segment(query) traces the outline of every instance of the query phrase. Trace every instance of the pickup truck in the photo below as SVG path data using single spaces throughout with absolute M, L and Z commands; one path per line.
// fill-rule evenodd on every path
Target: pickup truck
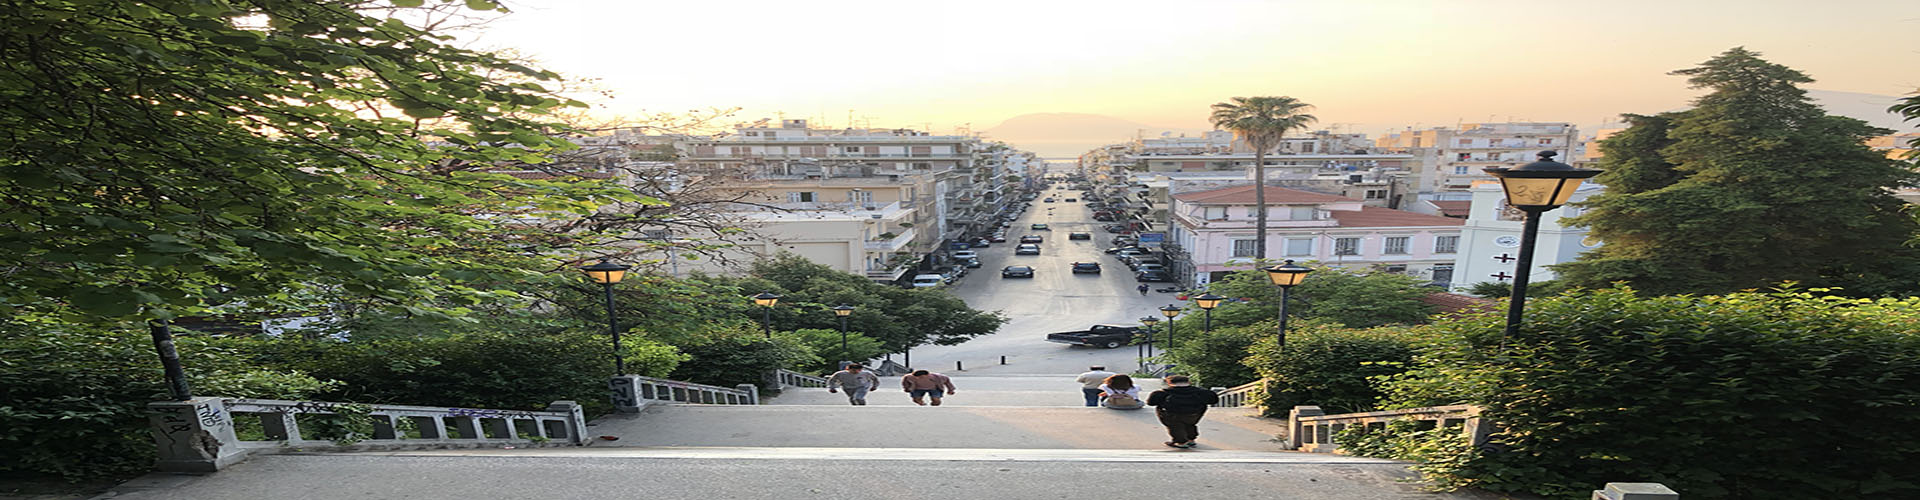
M 1095 325 L 1083 331 L 1052 333 L 1047 335 L 1047 341 L 1051 342 L 1078 345 L 1096 346 L 1108 348 L 1116 348 L 1130 343 L 1140 327 L 1112 325 Z

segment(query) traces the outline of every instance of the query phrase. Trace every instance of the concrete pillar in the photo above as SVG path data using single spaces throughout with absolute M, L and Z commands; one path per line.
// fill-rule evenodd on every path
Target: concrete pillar
M 744 404 L 751 404 L 756 405 L 760 404 L 757 386 L 750 384 L 739 384 L 736 388 L 747 392 L 749 401 Z
M 197 397 L 186 401 L 152 402 L 148 407 L 153 436 L 159 451 L 159 470 L 170 472 L 215 472 L 242 460 L 246 454 L 236 436 L 231 415 L 227 412 L 221 399 L 212 397 Z
M 645 404 L 644 400 L 640 397 L 638 376 L 629 375 L 621 375 L 610 378 L 609 385 L 612 404 L 616 412 L 625 413 L 637 413 Z
M 1326 414 L 1317 406 L 1296 406 L 1288 412 L 1289 431 L 1286 449 L 1297 450 L 1306 442 L 1303 438 L 1303 426 L 1299 417 L 1314 416 L 1321 416 Z
M 566 429 L 566 441 L 575 445 L 584 445 L 588 442 L 585 436 L 586 422 L 581 406 L 574 401 L 563 400 L 553 402 L 548 406 L 548 411 L 567 412 L 569 417 Z
M 1604 489 L 1595 491 L 1591 500 L 1679 500 L 1678 493 L 1659 483 L 1607 483 Z

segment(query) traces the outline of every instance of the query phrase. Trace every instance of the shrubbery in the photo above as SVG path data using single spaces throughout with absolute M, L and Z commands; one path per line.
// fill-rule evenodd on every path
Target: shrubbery
M 1257 342 L 1272 342 L 1275 326 L 1273 321 L 1233 327 L 1217 327 L 1210 333 L 1199 327 L 1200 322 L 1184 318 L 1179 321 L 1182 334 L 1176 347 L 1161 355 L 1161 360 L 1177 365 L 1175 371 L 1193 377 L 1195 385 L 1203 387 L 1233 387 L 1257 380 L 1260 376 L 1244 362 L 1250 347 Z M 1194 333 L 1186 334 L 1191 329 Z
M 1295 405 L 1317 405 L 1329 414 L 1373 410 L 1382 394 L 1369 378 L 1398 374 L 1416 354 L 1416 345 L 1423 340 L 1422 330 L 1388 327 L 1360 330 L 1313 322 L 1299 322 L 1290 325 L 1284 350 L 1269 338 L 1254 344 L 1244 363 L 1268 381 L 1268 391 L 1256 392 L 1256 401 L 1268 415 L 1283 415 Z
M 1490 315 L 1453 320 L 1435 330 L 1442 338 L 1419 356 L 1418 368 L 1388 381 L 1391 404 L 1401 407 L 1467 402 L 1484 406 L 1483 416 L 1499 426 L 1491 452 L 1429 464 L 1425 472 L 1437 482 L 1571 498 L 1608 481 L 1659 481 L 1694 499 L 1920 498 L 1920 400 L 1920 299 L 1855 300 L 1800 292 L 1749 293 L 1704 297 L 1641 297 L 1625 288 L 1530 302 L 1524 328 L 1497 357 L 1501 322 Z

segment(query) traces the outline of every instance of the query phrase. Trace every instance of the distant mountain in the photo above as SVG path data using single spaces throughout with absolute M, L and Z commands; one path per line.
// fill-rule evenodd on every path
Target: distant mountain
M 1099 146 L 1127 141 L 1139 134 L 1151 137 L 1160 136 L 1162 132 L 1169 132 L 1173 135 L 1186 134 L 1192 136 L 1201 134 L 1205 130 L 1154 126 L 1105 115 L 1078 113 L 1033 113 L 1016 116 L 983 131 L 989 139 L 1005 141 L 1020 149 L 1031 151 L 1047 157 L 1075 157 Z
M 1899 132 L 1907 132 L 1920 131 L 1920 122 L 1903 122 L 1900 116 L 1886 111 L 1902 96 L 1895 96 L 1848 92 L 1808 89 L 1809 96 L 1829 113 L 1859 119 L 1876 126 L 1893 129 Z

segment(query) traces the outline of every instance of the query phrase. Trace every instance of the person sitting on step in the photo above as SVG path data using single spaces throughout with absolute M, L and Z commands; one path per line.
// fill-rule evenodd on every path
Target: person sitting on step
M 1101 406 L 1112 409 L 1127 410 L 1141 409 L 1144 405 L 1139 399 L 1139 388 L 1127 374 L 1115 374 L 1105 379 L 1104 383 L 1099 387 L 1102 392 L 1101 397 Z

